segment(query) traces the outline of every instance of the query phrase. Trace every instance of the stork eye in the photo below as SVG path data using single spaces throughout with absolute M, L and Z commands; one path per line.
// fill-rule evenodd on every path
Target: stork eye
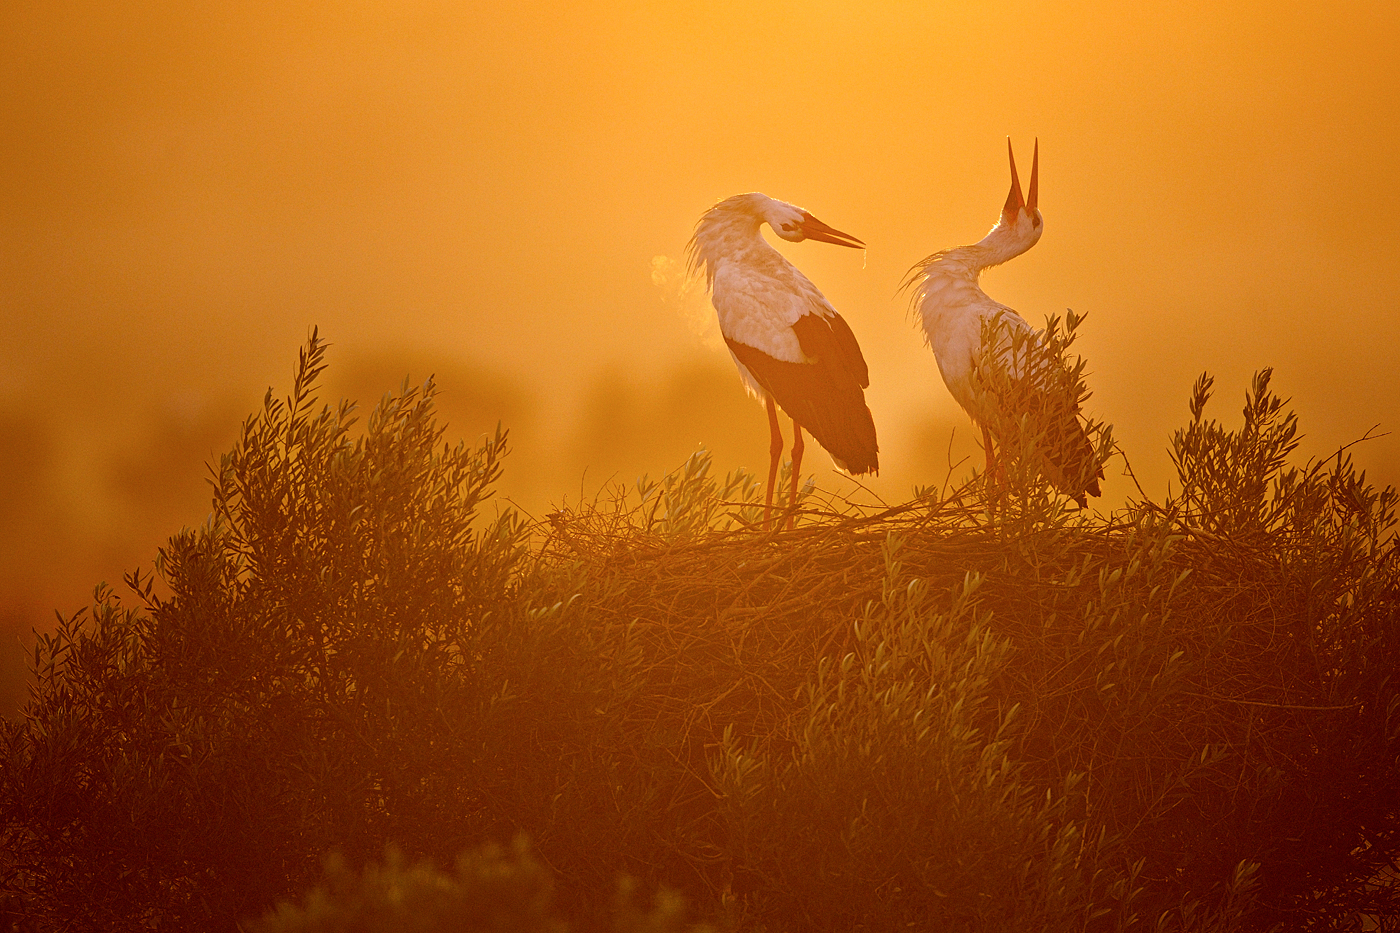
M 796 225 L 792 223 L 784 223 L 781 225 L 781 229 L 786 232 L 791 232 L 796 229 Z

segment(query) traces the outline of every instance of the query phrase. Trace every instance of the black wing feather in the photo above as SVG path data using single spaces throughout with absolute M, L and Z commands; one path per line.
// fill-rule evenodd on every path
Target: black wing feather
M 862 389 L 869 387 L 868 368 L 858 343 L 849 326 L 838 313 L 826 318 L 813 314 L 806 314 L 792 325 L 806 357 L 828 363 L 843 373 L 844 377 L 854 382 Z
M 809 313 L 793 326 L 809 362 L 794 363 L 777 359 L 760 350 L 726 337 L 726 342 L 737 359 L 791 418 L 808 432 L 850 473 L 859 474 L 878 471 L 878 446 L 874 422 L 861 390 L 868 386 L 868 369 L 853 334 L 839 315 L 827 320 Z
M 1012 413 L 991 428 L 1004 449 L 1009 441 L 1013 450 L 1019 446 L 1020 414 L 1028 414 L 1039 433 L 1036 450 L 1046 477 L 1052 486 L 1069 496 L 1083 509 L 1087 503 L 1086 495 L 1101 496 L 1099 481 L 1104 475 L 1097 453 L 1080 420 L 1078 406 L 1070 404 L 1052 392 L 1032 392 L 1019 400 L 1019 404 L 1003 399 L 999 400 L 1000 407 Z

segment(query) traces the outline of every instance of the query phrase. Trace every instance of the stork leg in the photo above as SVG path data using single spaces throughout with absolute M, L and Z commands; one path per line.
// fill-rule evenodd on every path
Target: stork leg
M 783 449 L 783 440 L 779 424 L 776 406 L 774 399 L 770 396 L 765 399 L 770 429 L 771 438 L 770 447 L 770 467 L 765 494 L 765 502 L 763 526 L 766 531 L 769 526 L 774 488 L 777 480 L 778 470 Z
M 988 492 L 991 493 L 994 473 L 997 477 L 998 485 L 1005 485 L 1005 476 L 1002 466 L 997 457 L 989 430 L 984 426 L 982 427 L 985 459 L 986 460 L 985 477 L 988 486 Z
M 789 513 L 786 526 L 789 531 L 793 528 L 798 489 L 801 473 L 801 463 L 805 447 L 802 427 L 794 419 L 793 423 L 794 439 L 792 454 L 790 484 Z

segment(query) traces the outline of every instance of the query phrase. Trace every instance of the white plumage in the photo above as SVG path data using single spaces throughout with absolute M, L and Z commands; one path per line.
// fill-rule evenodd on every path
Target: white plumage
M 858 474 L 878 469 L 878 448 L 872 419 L 864 401 L 863 389 L 868 386 L 868 369 L 850 327 L 814 284 L 764 239 L 759 228 L 767 222 L 777 235 L 792 242 L 812 239 L 849 247 L 864 247 L 862 241 L 827 226 L 802 209 L 754 191 L 722 200 L 701 217 L 689 246 L 690 270 L 704 274 L 725 340 L 748 390 L 766 402 L 772 439 L 765 511 L 766 524 L 783 443 L 774 405 L 781 407 L 794 421 L 791 505 L 795 500 L 803 447 L 802 430 L 809 431 L 842 468 Z
M 986 322 L 1000 321 L 1006 340 L 1018 331 L 1034 342 L 1039 335 L 1017 312 L 986 295 L 979 286 L 980 272 L 1024 253 L 1036 244 L 1043 233 L 1043 219 L 1038 207 L 1038 141 L 1035 150 L 1028 197 L 1023 197 L 1008 139 L 1012 185 L 998 222 L 979 243 L 936 252 L 912 268 L 907 281 L 915 285 L 914 305 L 926 339 L 935 356 L 941 374 L 951 394 L 983 430 L 988 473 L 995 462 L 991 432 L 998 423 L 1021 413 L 1001 411 L 1002 401 L 986 391 L 974 374 Z M 1085 494 L 1098 495 L 1102 470 L 1094 460 L 1094 449 L 1078 420 L 1077 409 L 1046 399 L 1053 423 L 1047 434 L 1054 442 L 1039 451 L 1052 484 L 1084 506 Z

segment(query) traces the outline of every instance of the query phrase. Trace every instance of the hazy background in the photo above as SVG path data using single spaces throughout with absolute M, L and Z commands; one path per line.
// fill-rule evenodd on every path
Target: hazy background
M 721 468 L 767 462 L 763 411 L 744 397 L 700 295 L 685 290 L 676 266 L 695 220 L 718 198 L 757 188 L 868 241 L 868 254 L 812 243 L 783 247 L 847 317 L 866 351 L 884 469 L 871 488 L 891 500 L 947 474 L 951 430 L 955 460 L 971 449 L 969 430 L 894 291 L 908 266 L 935 249 L 975 241 L 993 224 L 1007 189 L 1006 135 L 1026 159 L 1039 136 L 1046 235 L 1033 251 L 983 280 L 989 292 L 1036 322 L 1069 306 L 1089 316 L 1079 345 L 1092 366 L 1092 412 L 1108 420 L 1150 492 L 1166 489 L 1168 432 L 1185 420 L 1189 386 L 1203 369 L 1217 375 L 1216 415 L 1234 423 L 1251 372 L 1266 365 L 1302 415 L 1306 454 L 1323 454 L 1373 426 L 1396 430 L 1400 219 L 1397 137 L 1400 18 L 1393 3 L 723 3 L 201 2 L 10 0 L 0 6 L 0 684 L 14 684 L 26 633 L 86 604 L 93 584 L 149 562 L 167 534 L 208 514 L 207 470 L 270 385 L 285 393 L 297 351 L 314 323 L 332 343 L 327 393 L 371 403 L 402 380 L 436 373 L 452 434 L 472 436 L 504 420 L 516 439 L 502 491 L 531 511 L 677 465 L 701 442 L 714 448 Z M 1356 450 L 1372 476 L 1391 482 L 1400 474 L 1400 441 L 1393 435 Z M 824 486 L 849 488 L 821 454 L 806 460 Z M 1129 485 L 1115 465 L 1103 504 L 1120 502 Z M 18 686 L 0 686 L 0 710 L 14 707 Z

